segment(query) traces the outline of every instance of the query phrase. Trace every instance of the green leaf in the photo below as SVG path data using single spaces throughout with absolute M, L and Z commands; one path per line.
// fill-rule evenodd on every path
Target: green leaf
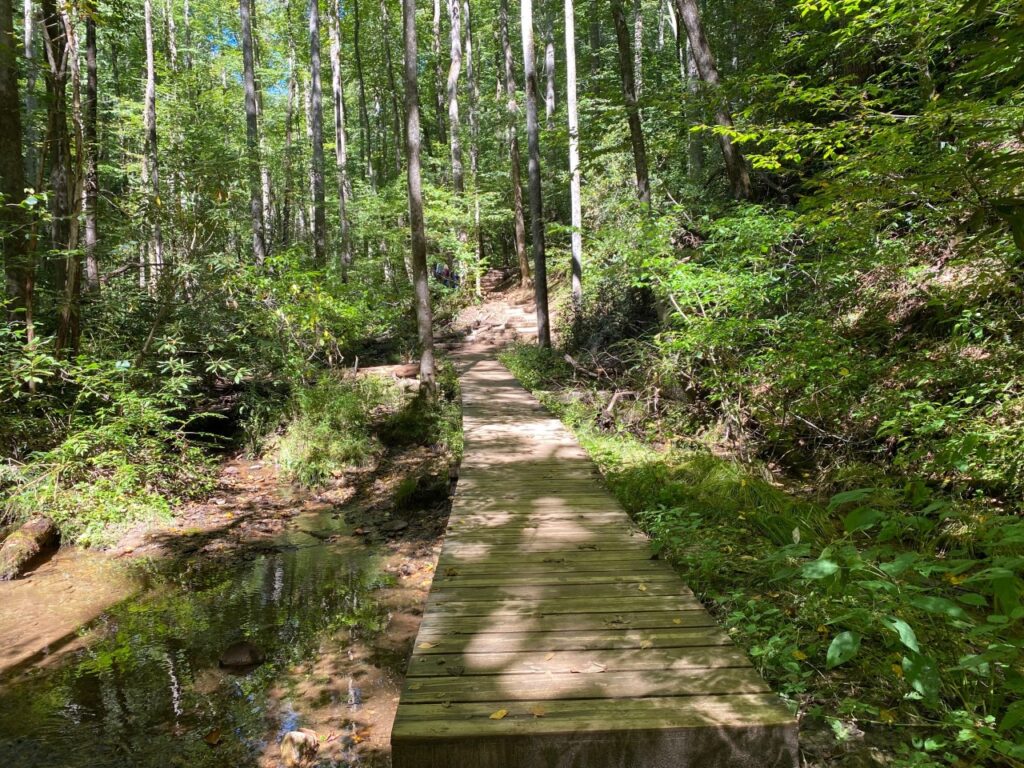
M 975 607 L 984 608 L 988 606 L 988 600 L 982 595 L 975 593 L 965 593 L 957 596 L 957 600 L 963 604 Z
M 852 659 L 860 649 L 861 635 L 851 631 L 844 631 L 833 639 L 828 649 L 826 659 L 826 668 L 831 669 Z
M 902 665 L 904 676 L 913 689 L 919 693 L 926 702 L 934 706 L 938 700 L 940 681 L 937 665 L 933 659 L 920 653 L 910 652 L 903 658 Z
M 883 623 L 891 630 L 897 633 L 903 645 L 912 651 L 919 653 L 920 649 L 916 634 L 909 624 L 902 620 L 894 617 L 890 617 L 886 619 L 883 619 Z
M 951 601 L 945 598 L 933 596 L 919 596 L 914 598 L 910 601 L 913 606 L 931 613 L 944 615 L 952 619 L 963 621 L 970 621 L 969 617 L 963 609 Z
M 844 528 L 849 533 L 870 528 L 886 516 L 883 513 L 870 507 L 863 506 L 855 509 L 844 517 Z
M 829 503 L 829 508 L 834 509 L 844 504 L 863 500 L 872 496 L 876 492 L 876 488 L 861 488 L 840 493 L 833 496 Z
M 804 564 L 801 570 L 801 575 L 807 579 L 818 580 L 826 578 L 835 574 L 840 570 L 840 566 L 831 560 L 825 559 L 820 559 Z
M 1024 701 L 1017 701 L 1012 703 L 1008 706 L 1005 714 L 1000 722 L 998 727 L 1000 731 L 1004 732 L 1012 730 L 1024 723 Z

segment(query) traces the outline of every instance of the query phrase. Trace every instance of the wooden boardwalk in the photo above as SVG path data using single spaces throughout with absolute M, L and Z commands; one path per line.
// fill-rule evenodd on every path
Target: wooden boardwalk
M 461 358 L 466 451 L 444 546 L 408 672 L 392 736 L 393 768 L 679 768 L 683 766 L 797 766 L 796 722 L 669 566 L 653 558 L 647 541 L 601 484 L 596 468 L 572 436 L 486 352 Z

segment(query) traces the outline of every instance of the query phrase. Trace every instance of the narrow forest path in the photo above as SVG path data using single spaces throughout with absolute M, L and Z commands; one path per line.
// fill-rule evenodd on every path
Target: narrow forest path
M 501 317 L 501 299 L 479 308 L 475 330 L 454 356 L 460 369 L 464 410 L 465 454 L 442 553 L 414 651 L 392 735 L 393 768 L 572 766 L 631 768 L 677 765 L 726 766 L 796 766 L 796 722 L 669 566 L 653 558 L 647 541 L 600 482 L 596 467 L 570 433 L 494 359 L 494 342 L 530 331 L 515 318 Z M 472 343 L 477 336 L 493 343 Z

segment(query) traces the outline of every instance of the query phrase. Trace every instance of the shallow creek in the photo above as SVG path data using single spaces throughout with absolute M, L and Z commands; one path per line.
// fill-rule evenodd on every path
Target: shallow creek
M 118 766 L 276 766 L 278 740 L 285 732 L 302 727 L 316 728 L 321 740 L 320 766 L 386 765 L 388 735 L 402 675 L 432 571 L 432 546 L 384 539 L 368 547 L 337 514 L 304 514 L 291 520 L 288 530 L 270 541 L 227 558 L 180 557 L 149 561 L 119 561 L 87 553 L 61 554 L 23 583 L 0 585 L 0 760 L 2 768 L 64 768 Z M 245 673 L 222 668 L 219 661 L 230 644 L 245 640 L 255 645 L 266 661 Z

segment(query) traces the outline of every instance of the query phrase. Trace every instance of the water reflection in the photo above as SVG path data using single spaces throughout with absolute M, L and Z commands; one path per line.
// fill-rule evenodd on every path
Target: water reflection
M 354 632 L 379 628 L 385 620 L 370 593 L 383 582 L 377 567 L 360 546 L 345 538 L 326 544 L 304 537 L 306 543 L 264 552 L 242 562 L 163 564 L 148 574 L 149 587 L 142 594 L 109 609 L 94 622 L 88 644 L 58 669 L 43 669 L 0 688 L 0 764 L 5 768 L 65 768 L 113 766 L 253 766 L 269 740 L 300 724 L 289 706 L 268 708 L 268 688 L 286 667 L 314 656 L 324 634 L 347 626 Z M 250 640 L 265 654 L 266 662 L 244 676 L 219 668 L 218 659 L 228 646 L 241 639 Z M 350 683 L 348 707 L 359 705 L 360 690 Z

